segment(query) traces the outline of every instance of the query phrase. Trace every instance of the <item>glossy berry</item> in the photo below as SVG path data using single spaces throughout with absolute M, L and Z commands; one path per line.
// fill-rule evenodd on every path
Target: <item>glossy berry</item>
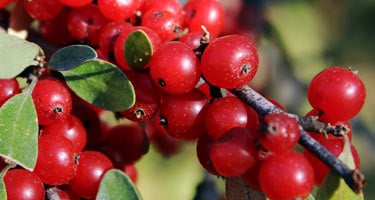
M 159 36 L 156 32 L 149 28 L 142 26 L 136 26 L 134 27 L 126 30 L 121 33 L 116 40 L 114 47 L 115 60 L 121 69 L 127 71 L 132 71 L 132 69 L 127 63 L 125 56 L 126 53 L 124 47 L 126 40 L 130 33 L 134 32 L 132 31 L 140 30 L 144 32 L 150 40 L 152 48 L 152 53 L 156 52 L 161 44 L 161 40 Z M 144 68 L 148 68 L 147 64 Z
M 179 23 L 183 23 L 182 8 L 178 0 L 148 0 L 144 2 L 141 7 L 141 12 L 144 13 L 151 9 L 156 9 L 162 11 L 167 11 L 171 13 L 176 17 L 179 19 Z
M 80 7 L 88 5 L 91 3 L 92 3 L 93 0 L 78 0 L 80 1 L 74 0 L 59 0 L 60 2 L 61 3 L 66 6 L 73 7 Z
M 36 165 L 34 171 L 45 184 L 54 185 L 61 185 L 66 183 L 72 179 L 76 174 L 77 166 L 76 159 L 78 155 L 76 148 L 71 141 L 62 136 L 56 135 L 42 135 L 38 140 L 38 156 Z
M 216 0 L 189 0 L 183 7 L 184 15 L 184 19 L 187 26 L 190 32 L 197 31 L 201 30 L 201 25 L 205 26 L 208 31 L 212 34 L 216 36 L 220 34 L 224 26 L 225 18 L 225 12 L 221 4 Z
M 160 99 L 159 91 L 157 87 L 151 77 L 149 73 L 128 73 L 127 76 L 133 85 L 135 90 L 136 98 L 135 104 L 130 108 L 126 110 L 120 112 L 121 115 L 126 118 L 133 121 L 145 121 L 149 119 L 154 116 L 159 107 L 159 103 Z
M 296 152 L 289 152 L 291 153 L 280 155 L 275 155 L 270 157 L 262 163 L 259 173 L 259 180 L 261 188 L 264 193 L 267 197 L 271 199 L 284 200 L 301 199 L 305 199 L 311 191 L 314 185 L 314 172 L 312 167 L 308 160 L 301 154 Z
M 42 79 L 38 81 L 32 93 L 32 98 L 34 102 L 38 118 L 38 123 L 41 125 L 49 125 L 60 119 L 66 119 L 69 115 L 72 109 L 72 101 L 70 93 L 68 89 L 65 84 L 61 81 L 57 79 L 51 78 L 45 78 L 47 79 Z
M 127 22 L 123 21 L 112 21 L 114 22 L 110 22 L 105 26 L 104 26 L 100 33 L 99 40 L 99 47 L 104 56 L 105 59 L 110 61 L 114 61 L 115 60 L 114 53 L 114 48 L 115 42 L 118 37 L 123 31 L 132 27 L 133 27 L 133 25 Z
M 38 20 L 45 21 L 51 20 L 57 16 L 62 11 L 63 7 L 59 0 L 23 0 L 23 4 L 26 11 L 31 17 Z
M 133 163 L 141 158 L 145 154 L 149 151 L 149 143 L 148 139 L 146 135 L 139 124 L 135 123 L 133 124 L 123 124 L 115 126 L 110 129 L 105 142 L 108 145 L 112 147 L 121 154 L 127 164 Z
M 4 177 L 4 183 L 6 191 L 6 196 L 8 200 L 45 200 L 44 193 L 44 188 L 43 183 L 35 173 L 28 171 L 24 169 L 14 169 L 7 171 Z
M 59 135 L 64 137 L 71 141 L 75 146 L 78 151 L 82 151 L 85 146 L 87 141 L 87 135 L 86 130 L 83 124 L 80 120 L 80 119 L 73 115 L 69 115 L 66 119 L 58 120 L 55 122 L 47 126 L 43 127 L 42 131 L 42 135 Z
M 150 9 L 142 16 L 142 26 L 148 27 L 149 28 L 155 31 L 160 37 L 163 42 L 164 42 L 178 38 L 179 33 L 181 28 L 180 21 L 180 19 L 172 13 L 166 10 Z
M 178 139 L 187 140 L 191 140 L 200 137 L 205 131 L 204 121 L 205 117 L 206 105 L 208 105 L 208 101 L 205 95 L 197 89 L 194 89 L 187 93 L 176 95 L 168 95 L 164 96 L 160 105 L 160 114 L 161 123 L 166 129 L 168 134 L 173 137 Z
M 10 98 L 15 95 L 21 92 L 19 85 L 19 84 L 15 78 L 10 78 L 12 79 L 0 79 L 0 107 Z
M 98 4 L 100 11 L 104 16 L 113 21 L 124 20 L 134 15 L 140 5 L 140 1 L 138 0 L 98 0 Z
M 198 60 L 191 48 L 185 44 L 181 42 L 175 41 L 170 41 L 163 44 L 155 53 L 152 57 L 149 63 L 150 67 L 150 73 L 152 78 L 158 87 L 165 91 L 169 93 L 176 94 L 180 94 L 188 92 L 193 89 L 199 80 L 201 73 Z
M 298 142 L 300 134 L 299 125 L 295 119 L 288 116 L 282 113 L 273 113 L 265 116 L 263 120 L 264 129 L 258 132 L 258 142 L 267 150 L 278 154 L 287 153 L 295 147 Z
M 209 105 L 206 115 L 205 120 L 205 124 L 209 135 L 214 139 L 218 139 L 224 135 L 228 131 L 233 128 L 238 127 L 246 127 L 250 128 L 255 133 L 258 127 L 258 118 L 256 112 L 242 101 L 236 97 L 227 96 L 222 98 L 216 99 L 213 103 Z
M 366 93 L 364 84 L 357 74 L 350 69 L 348 69 L 336 66 L 332 66 L 322 71 L 314 77 L 310 83 L 308 90 L 308 99 L 313 108 L 321 110 L 326 119 L 333 123 L 337 121 L 345 121 L 349 120 L 358 114 L 364 104 Z
M 204 52 L 201 59 L 201 67 L 202 73 L 206 80 L 215 86 L 228 89 L 240 87 L 250 82 L 254 77 L 258 67 L 259 60 L 256 48 L 247 38 L 239 35 L 228 35 L 214 39 L 207 47 Z
M 240 176 L 256 163 L 256 150 L 254 141 L 253 137 L 247 128 L 242 128 L 238 127 L 230 130 L 226 132 L 224 136 L 218 140 L 214 142 L 210 150 L 210 157 L 215 168 L 219 175 L 227 177 Z
M 260 168 L 262 165 L 263 161 L 259 160 L 257 160 L 256 163 L 245 172 L 241 175 L 242 180 L 250 187 L 253 189 L 260 191 L 261 191 L 261 189 L 259 181 L 259 174 Z
M 69 182 L 69 188 L 77 195 L 82 198 L 89 199 L 94 199 L 98 191 L 100 182 L 104 174 L 109 170 L 113 168 L 111 161 L 103 154 L 99 152 L 95 151 L 82 151 L 79 158 L 76 176 Z
M 69 14 L 68 19 L 68 29 L 71 35 L 77 40 L 85 40 L 91 45 L 98 45 L 99 41 L 99 36 L 102 29 L 108 22 L 108 19 L 103 16 L 100 12 L 98 6 L 93 4 L 89 4 L 89 5 L 81 7 L 76 8 L 72 8 Z

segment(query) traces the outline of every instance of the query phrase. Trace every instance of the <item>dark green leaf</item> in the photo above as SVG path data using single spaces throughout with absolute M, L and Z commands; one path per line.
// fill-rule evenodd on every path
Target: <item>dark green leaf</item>
M 341 177 L 338 176 L 335 172 L 331 171 L 328 174 L 323 183 L 319 189 L 317 193 L 316 199 L 319 200 L 364 200 L 363 193 L 357 194 L 354 192 L 352 190 Z M 345 135 L 345 142 L 343 152 L 339 155 L 339 159 L 349 166 L 349 168 L 354 169 L 355 165 L 353 157 L 351 152 L 351 148 L 349 139 Z
M 103 60 L 95 59 L 86 62 L 73 69 L 64 71 L 62 72 L 70 88 L 80 97 L 88 102 L 93 104 L 106 110 L 117 111 L 121 111 L 129 108 L 135 103 L 135 94 L 133 86 L 122 71 L 119 68 L 112 64 Z
M 97 200 L 140 200 L 141 198 L 136 188 L 127 175 L 123 172 L 119 170 L 114 169 L 106 172 L 100 184 L 98 193 L 96 197 Z
M 0 109 L 0 155 L 16 163 L 29 170 L 33 170 L 36 163 L 38 152 L 38 129 L 37 116 L 33 102 L 29 91 L 16 95 L 8 100 Z
M 20 38 L 4 33 L 0 33 L 0 79 L 10 78 L 14 77 L 23 71 L 27 66 L 32 65 L 38 63 L 33 59 L 39 54 L 37 53 L 42 52 L 40 47 L 34 43 L 29 42 Z
M 150 59 L 153 52 L 152 51 L 152 46 L 151 42 L 149 38 L 145 32 L 141 30 L 137 30 L 130 33 L 125 42 L 124 51 L 125 49 L 125 57 L 126 61 L 130 68 L 131 68 L 136 71 L 142 69 L 147 64 Z
M 97 58 L 97 54 L 95 50 L 89 46 L 85 45 L 71 45 L 60 49 L 53 54 L 50 59 L 48 63 L 48 66 L 53 69 L 56 70 L 62 71 L 63 70 L 68 70 L 80 65 L 85 62 L 89 60 L 91 60 Z

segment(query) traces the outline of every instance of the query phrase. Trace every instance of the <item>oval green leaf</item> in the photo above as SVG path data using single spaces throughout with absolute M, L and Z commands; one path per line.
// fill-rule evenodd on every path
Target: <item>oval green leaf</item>
M 93 59 L 97 58 L 97 54 L 95 50 L 91 47 L 87 45 L 71 45 L 65 47 L 58 50 L 53 54 L 49 60 L 48 65 L 52 69 L 60 71 L 64 70 L 68 70 L 80 65 L 85 62 Z
M 34 59 L 42 50 L 37 44 L 29 42 L 25 40 L 15 36 L 4 33 L 0 33 L 0 78 L 3 79 L 12 78 L 16 76 L 20 73 L 27 67 L 30 65 L 38 64 Z
M 121 111 L 129 108 L 135 103 L 135 93 L 133 85 L 121 70 L 110 62 L 98 59 L 93 59 L 82 64 L 72 69 L 64 71 L 61 71 L 69 87 L 80 97 L 88 102 L 106 110 L 115 111 Z
M 38 152 L 38 127 L 37 116 L 32 98 L 29 91 L 27 91 L 16 95 L 7 101 L 0 109 L 0 155 L 16 163 L 29 170 L 33 170 L 36 163 Z
M 152 44 L 149 38 L 145 32 L 141 30 L 136 30 L 131 33 L 130 33 L 125 42 L 124 48 L 125 52 L 125 58 L 127 63 L 130 68 L 136 71 L 144 68 L 150 59 L 153 53 L 152 46 Z
M 338 176 L 335 172 L 331 171 L 328 174 L 317 193 L 316 199 L 319 200 L 363 200 L 364 198 L 363 193 L 357 194 L 354 192 L 352 190 L 342 178 Z M 339 155 L 339 159 L 345 163 L 349 168 L 353 169 L 355 168 L 355 164 L 351 150 L 350 141 L 346 135 L 344 138 L 345 143 L 344 145 L 343 152 Z
M 139 200 L 142 198 L 141 197 L 135 186 L 131 181 L 129 177 L 123 172 L 119 170 L 113 169 L 106 172 L 100 184 L 98 192 L 96 198 L 98 200 Z

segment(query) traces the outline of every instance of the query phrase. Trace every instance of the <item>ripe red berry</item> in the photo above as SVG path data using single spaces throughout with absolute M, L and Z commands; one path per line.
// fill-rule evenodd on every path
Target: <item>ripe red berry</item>
M 176 39 L 178 37 L 180 29 L 181 29 L 180 20 L 177 16 L 170 12 L 166 10 L 150 9 L 142 16 L 142 26 L 148 27 L 149 28 L 155 31 L 160 37 L 163 42 L 164 42 Z
M 170 41 L 163 44 L 155 53 L 151 58 L 149 63 L 150 67 L 150 73 L 152 78 L 158 87 L 165 91 L 169 93 L 175 94 L 179 94 L 188 92 L 193 89 L 199 80 L 201 74 L 198 60 L 193 51 L 189 46 L 181 42 L 175 41 Z
M 179 19 L 179 23 L 183 23 L 182 8 L 178 0 L 148 0 L 144 2 L 141 7 L 141 12 L 144 13 L 151 9 L 156 9 L 162 11 L 167 11 L 171 13 Z
M 78 151 L 82 151 L 85 146 L 87 141 L 87 134 L 84 126 L 80 119 L 73 115 L 69 115 L 66 119 L 58 120 L 55 122 L 49 125 L 42 128 L 42 135 L 59 135 L 64 137 L 71 141 L 75 146 Z
M 322 111 L 324 117 L 332 123 L 339 121 L 345 121 L 349 120 L 358 114 L 364 104 L 366 93 L 364 84 L 357 74 L 350 69 L 348 69 L 336 66 L 332 66 L 322 71 L 314 77 L 310 83 L 308 90 L 308 99 L 310 103 L 314 108 Z
M 227 131 L 223 137 L 215 141 L 212 146 L 210 152 L 210 157 L 215 168 L 219 175 L 227 177 L 240 176 L 256 163 L 256 156 L 257 154 L 253 137 L 247 128 L 243 128 L 237 127 Z
M 76 174 L 77 166 L 76 159 L 78 155 L 76 148 L 71 141 L 62 136 L 56 135 L 41 135 L 38 141 L 38 156 L 36 165 L 34 171 L 44 183 L 51 185 L 61 185 L 66 183 L 72 179 Z
M 259 180 L 261 188 L 264 193 L 268 198 L 273 199 L 281 200 L 302 199 L 306 198 L 311 191 L 314 185 L 314 172 L 312 167 L 310 163 L 302 154 L 295 152 L 291 152 L 287 154 L 277 155 L 271 156 L 263 162 L 259 172 Z
M 134 15 L 137 10 L 140 6 L 140 1 L 138 0 L 125 0 L 127 1 L 119 0 L 98 0 L 98 4 L 100 11 L 104 16 L 113 21 L 124 20 Z
M 198 138 L 196 145 L 196 148 L 197 158 L 199 162 L 204 169 L 211 174 L 216 175 L 218 176 L 219 174 L 216 170 L 211 159 L 210 154 L 211 149 L 214 143 L 214 140 L 207 134 L 203 134 L 202 136 Z
M 225 18 L 225 12 L 221 4 L 216 0 L 189 0 L 183 7 L 185 23 L 186 23 L 188 27 L 190 32 L 197 31 L 201 30 L 201 25 L 205 26 L 208 31 L 212 34 L 216 36 L 220 34 L 224 26 Z
M 113 168 L 111 161 L 103 154 L 99 152 L 95 151 L 82 151 L 79 158 L 76 176 L 69 182 L 69 187 L 74 193 L 82 198 L 89 199 L 94 199 L 98 191 L 100 182 L 104 174 L 109 170 Z
M 296 119 L 290 117 L 282 113 L 273 113 L 265 116 L 263 119 L 264 130 L 258 131 L 258 142 L 266 149 L 271 152 L 279 154 L 291 152 L 298 142 L 300 134 L 299 125 Z
M 205 117 L 206 105 L 208 105 L 208 101 L 205 95 L 197 89 L 194 89 L 187 93 L 176 95 L 167 95 L 163 97 L 160 106 L 160 114 L 161 124 L 163 124 L 169 135 L 175 138 L 185 140 L 190 140 L 195 139 L 201 136 L 205 131 L 204 121 Z
M 31 17 L 38 20 L 45 21 L 51 20 L 57 16 L 62 11 L 63 7 L 59 0 L 23 0 L 23 4 L 26 11 Z
M 61 81 L 57 79 L 51 78 L 46 78 L 38 81 L 34 88 L 32 92 L 32 98 L 34 102 L 38 118 L 38 123 L 41 125 L 49 125 L 57 120 L 62 119 L 66 119 L 69 115 L 72 109 L 72 101 L 70 93 L 68 89 L 65 84 Z
M 126 164 L 130 164 L 140 159 L 143 155 L 147 153 L 149 149 L 149 142 L 147 136 L 141 127 L 137 122 L 133 124 L 123 124 L 115 126 L 110 129 L 108 134 L 106 138 L 105 144 L 106 144 L 112 147 L 121 154 Z
M 214 39 L 207 47 L 203 53 L 201 60 L 201 67 L 202 73 L 206 80 L 212 84 L 218 87 L 230 89 L 239 87 L 244 85 L 251 81 L 255 75 L 258 67 L 259 60 L 257 51 L 254 45 L 245 37 L 238 35 L 228 35 Z
M 114 22 L 110 22 L 105 26 L 104 26 L 100 33 L 99 40 L 99 47 L 106 60 L 113 61 L 115 60 L 114 49 L 115 42 L 116 40 L 123 31 L 127 29 L 129 29 L 134 26 L 133 25 L 127 22 L 123 21 L 112 21 Z
M 258 118 L 256 112 L 239 99 L 237 97 L 225 96 L 227 97 L 220 98 L 214 101 L 208 108 L 205 119 L 205 124 L 209 135 L 214 139 L 218 139 L 224 135 L 228 131 L 233 128 L 238 127 L 247 127 L 253 129 L 250 131 L 255 131 L 258 126 Z
M 10 98 L 15 95 L 21 92 L 19 85 L 19 84 L 15 78 L 10 78 L 12 79 L 0 79 L 0 107 Z
M 99 41 L 99 36 L 102 29 L 108 22 L 108 19 L 103 16 L 100 12 L 98 6 L 93 4 L 89 4 L 89 5 L 81 7 L 71 9 L 68 18 L 68 29 L 71 35 L 77 40 L 85 40 L 91 45 L 98 45 Z
M 1 0 L 0 3 L 0 8 L 5 8 L 14 0 Z
M 45 200 L 44 193 L 44 188 L 43 183 L 35 173 L 28 171 L 24 169 L 13 169 L 8 171 L 7 171 L 4 177 L 4 183 L 6 191 L 6 196 L 8 200 Z

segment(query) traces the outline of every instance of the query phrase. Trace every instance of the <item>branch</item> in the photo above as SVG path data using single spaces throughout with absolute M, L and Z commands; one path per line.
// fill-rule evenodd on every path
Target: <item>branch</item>
M 312 129 L 311 125 L 307 126 L 303 118 L 301 118 L 294 114 L 288 113 L 280 109 L 250 87 L 246 85 L 239 88 L 233 89 L 229 91 L 244 101 L 249 105 L 261 115 L 266 115 L 272 113 L 278 112 L 282 112 L 296 119 L 300 124 L 301 135 L 299 140 L 299 144 L 300 144 L 323 162 L 339 175 L 339 176 L 343 178 L 348 185 L 354 192 L 358 193 L 361 191 L 365 181 L 364 175 L 358 170 L 352 170 L 345 164 L 337 158 L 318 142 L 307 133 L 305 129 Z M 328 125 L 321 124 L 317 122 L 321 127 L 316 127 L 315 126 L 314 130 L 321 130 L 322 127 L 327 127 Z M 326 131 L 335 131 L 335 129 L 329 129 Z

